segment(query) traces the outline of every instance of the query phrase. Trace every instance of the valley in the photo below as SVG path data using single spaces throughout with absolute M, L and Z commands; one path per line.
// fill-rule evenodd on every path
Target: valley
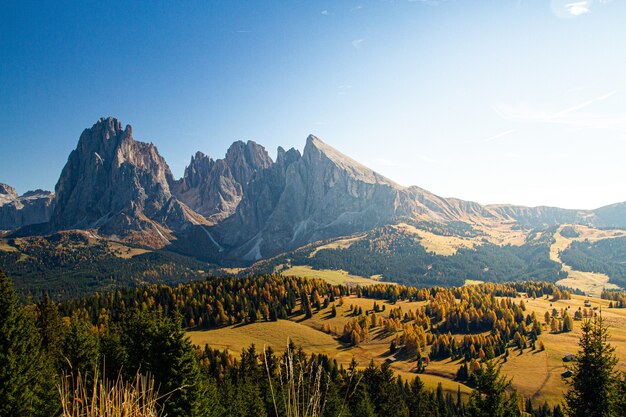
M 379 363 L 391 360 L 391 368 L 399 375 L 410 380 L 416 376 L 420 377 L 427 387 L 435 389 L 440 382 L 445 391 L 455 394 L 460 385 L 462 394 L 468 395 L 472 388 L 456 380 L 456 374 L 463 360 L 432 360 L 421 374 L 415 371 L 416 364 L 415 360 L 397 359 L 389 352 L 389 345 L 396 335 L 385 335 L 382 329 L 373 329 L 366 340 L 353 348 L 337 338 L 344 326 L 353 317 L 351 306 L 360 307 L 364 310 L 371 310 L 374 302 L 385 305 L 387 313 L 391 309 L 400 307 L 405 311 L 423 306 L 426 302 L 413 302 L 399 301 L 395 304 L 383 301 L 352 296 L 344 298 L 342 306 L 337 307 L 338 317 L 329 317 L 329 308 L 316 312 L 311 319 L 303 320 L 299 317 L 272 323 L 265 322 L 231 326 L 214 330 L 187 331 L 192 343 L 202 346 L 206 343 L 215 348 L 224 349 L 237 356 L 252 343 L 260 350 L 269 346 L 278 351 L 283 350 L 289 340 L 302 347 L 305 352 L 325 354 L 347 367 L 354 357 L 362 368 L 372 361 Z M 558 403 L 567 389 L 566 380 L 561 375 L 569 366 L 562 358 L 567 354 L 577 352 L 580 333 L 580 322 L 575 321 L 573 332 L 552 334 L 547 327 L 539 338 L 545 346 L 545 350 L 527 348 L 522 351 L 511 347 L 506 363 L 499 357 L 504 374 L 511 378 L 513 386 L 525 398 L 531 398 L 537 405 L 547 401 L 552 404 Z M 609 326 L 612 343 L 620 360 L 618 368 L 626 372 L 626 309 L 608 309 L 609 301 L 598 298 L 573 295 L 571 300 L 560 300 L 553 302 L 544 297 L 535 299 L 523 297 L 516 300 L 523 300 L 529 313 L 536 313 L 542 320 L 546 311 L 566 309 L 574 311 L 585 306 L 585 300 L 590 300 L 592 306 L 600 308 Z M 322 326 L 331 326 L 331 334 L 322 331 Z M 389 317 L 383 312 L 382 317 Z

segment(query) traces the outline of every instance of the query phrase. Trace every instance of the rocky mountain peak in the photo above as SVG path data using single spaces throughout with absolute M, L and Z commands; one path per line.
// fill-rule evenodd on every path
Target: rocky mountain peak
M 2 183 L 0 183 L 0 195 L 4 195 L 6 199 L 14 199 L 18 197 L 17 191 L 12 187 L 6 184 Z
M 191 158 L 190 164 L 185 169 L 184 175 L 182 179 L 181 189 L 186 191 L 192 188 L 200 186 L 202 182 L 208 177 L 215 164 L 214 160 L 198 150 Z
M 54 194 L 48 191 L 40 190 L 28 191 L 20 197 L 14 188 L 6 184 L 0 183 L 0 230 L 10 230 L 38 223 L 44 223 L 48 221 L 52 212 L 54 204 Z
M 276 164 L 282 166 L 287 166 L 294 162 L 295 162 L 301 158 L 300 152 L 294 148 L 290 148 L 287 152 L 280 145 L 277 150 L 277 157 Z
M 345 172 L 352 177 L 357 180 L 372 184 L 385 184 L 397 188 L 403 188 L 391 180 L 377 173 L 371 169 L 344 154 L 327 144 L 317 137 L 313 135 L 309 135 L 307 139 L 303 154 L 303 159 L 309 164 L 316 164 L 327 165 L 326 161 L 330 162 L 330 164 L 340 170 Z
M 234 213 L 243 195 L 249 184 L 258 173 L 271 167 L 273 163 L 264 147 L 252 141 L 236 141 L 228 149 L 224 159 L 218 159 L 214 161 L 201 152 L 197 152 L 186 169 L 183 178 L 173 183 L 171 189 L 175 196 L 212 223 L 218 222 L 228 217 Z
M 255 172 L 259 170 L 269 168 L 273 163 L 269 155 L 263 146 L 259 145 L 253 141 L 249 141 L 245 143 L 242 141 L 236 141 L 229 147 L 224 160 L 230 168 L 232 174 L 236 181 L 242 184 L 248 183 L 252 178 Z
M 72 151 L 56 185 L 57 202 L 53 217 L 53 226 L 57 229 L 75 229 L 96 228 L 118 236 L 141 235 L 150 230 L 167 242 L 160 229 L 177 229 L 192 221 L 183 208 L 178 208 L 170 201 L 172 197 L 169 187 L 172 176 L 170 169 L 153 144 L 133 140 L 131 126 L 122 129 L 122 123 L 114 118 L 102 118 L 89 129 L 83 131 L 76 149 Z

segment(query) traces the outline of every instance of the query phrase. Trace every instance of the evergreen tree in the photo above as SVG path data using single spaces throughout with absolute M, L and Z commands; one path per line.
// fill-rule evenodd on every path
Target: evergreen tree
M 500 374 L 501 366 L 497 366 L 493 361 L 487 361 L 484 367 L 477 371 L 473 375 L 476 385 L 475 391 L 471 394 L 466 413 L 469 417 L 506 417 L 517 416 L 520 414 L 517 402 L 517 396 L 515 392 L 509 394 L 506 392 L 510 385 L 510 381 Z
M 41 343 L 39 334 L 35 326 L 35 319 L 31 313 L 19 305 L 17 296 L 10 279 L 0 269 L 0 416 L 15 417 L 35 416 L 39 415 L 44 416 L 54 415 L 57 404 L 51 397 L 52 389 L 50 384 L 51 376 L 46 374 L 46 369 L 40 347 Z
M 615 348 L 608 343 L 609 333 L 601 315 L 582 323 L 582 333 L 579 343 L 580 349 L 572 363 L 572 369 L 573 375 L 569 383 L 570 388 L 565 397 L 566 411 L 570 417 L 603 417 L 618 416 L 616 409 L 616 394 L 618 390 L 618 378 L 615 368 L 618 361 L 615 355 Z
M 374 365 L 373 360 L 364 372 L 364 382 L 369 396 L 376 411 L 376 415 L 383 416 L 409 417 L 409 411 L 402 397 L 402 394 L 391 369 L 389 363 L 384 363 L 380 366 Z
M 126 350 L 126 364 L 124 371 L 132 375 L 139 371 L 148 371 L 154 376 L 155 382 L 164 401 L 164 413 L 171 417 L 203 417 L 209 415 L 216 398 L 210 396 L 205 382 L 201 377 L 198 361 L 196 354 L 191 344 L 185 335 L 178 320 L 163 317 L 153 314 L 142 313 L 134 315 L 123 327 L 121 341 Z
M 50 300 L 47 293 L 42 300 L 36 305 L 37 318 L 36 323 L 40 333 L 42 349 L 52 366 L 56 369 L 60 367 L 62 359 L 62 354 L 61 349 L 66 329 L 56 304 Z
M 64 358 L 63 365 L 64 371 L 68 373 L 76 372 L 80 372 L 83 376 L 91 374 L 99 364 L 99 356 L 98 339 L 91 324 L 75 314 L 71 319 L 69 328 L 66 333 L 62 343 L 62 354 Z

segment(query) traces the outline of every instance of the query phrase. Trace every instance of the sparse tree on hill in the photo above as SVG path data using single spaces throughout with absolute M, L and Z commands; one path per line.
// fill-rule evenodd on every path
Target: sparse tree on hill
M 609 333 L 601 315 L 593 319 L 587 321 L 582 324 L 582 333 L 579 343 L 580 349 L 572 365 L 573 377 L 569 383 L 570 388 L 565 397 L 566 411 L 570 417 L 610 417 L 619 415 L 616 410 L 618 387 L 619 380 L 615 368 L 618 361 L 615 355 L 615 348 L 608 343 Z

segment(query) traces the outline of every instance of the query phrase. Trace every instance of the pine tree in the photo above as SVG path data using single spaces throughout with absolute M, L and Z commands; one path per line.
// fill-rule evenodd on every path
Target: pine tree
M 82 318 L 75 315 L 71 319 L 69 328 L 62 343 L 62 353 L 65 360 L 63 364 L 66 372 L 70 373 L 80 371 L 83 376 L 91 374 L 99 364 L 99 355 L 98 340 L 91 324 Z
M 615 349 L 607 341 L 609 337 L 608 328 L 604 323 L 601 314 L 593 319 L 585 321 L 582 326 L 582 333 L 579 343 L 580 349 L 572 365 L 573 376 L 569 383 L 570 388 L 565 397 L 566 411 L 570 417 L 604 417 L 617 416 L 616 407 L 616 395 L 618 391 L 618 378 L 615 368 L 618 361 L 615 355 Z
M 9 278 L 0 269 L 0 416 L 22 417 L 53 415 L 57 404 L 52 398 L 51 376 L 46 374 L 43 357 L 40 347 L 41 343 L 33 315 L 19 305 L 17 296 Z
M 66 329 L 58 310 L 57 305 L 49 299 L 47 293 L 42 300 L 36 305 L 37 318 L 36 323 L 40 333 L 41 337 L 42 350 L 49 359 L 52 366 L 56 369 L 60 367 L 62 360 L 62 355 L 61 348 Z
M 159 388 L 159 394 L 163 396 L 165 414 L 171 417 L 206 417 L 213 407 L 215 400 L 208 391 L 206 383 L 201 377 L 198 361 L 192 345 L 185 336 L 179 320 L 162 317 L 155 314 L 142 313 L 133 317 L 123 326 L 121 343 L 125 347 L 127 358 L 124 372 L 132 374 L 149 371 L 154 377 L 155 383 Z
M 476 372 L 474 376 L 476 387 L 475 391 L 471 394 L 469 402 L 467 406 L 467 415 L 470 417 L 507 417 L 519 415 L 519 411 L 516 393 L 508 394 L 507 391 L 511 382 L 499 374 L 501 366 L 497 366 L 493 361 L 487 361 L 485 366 Z

